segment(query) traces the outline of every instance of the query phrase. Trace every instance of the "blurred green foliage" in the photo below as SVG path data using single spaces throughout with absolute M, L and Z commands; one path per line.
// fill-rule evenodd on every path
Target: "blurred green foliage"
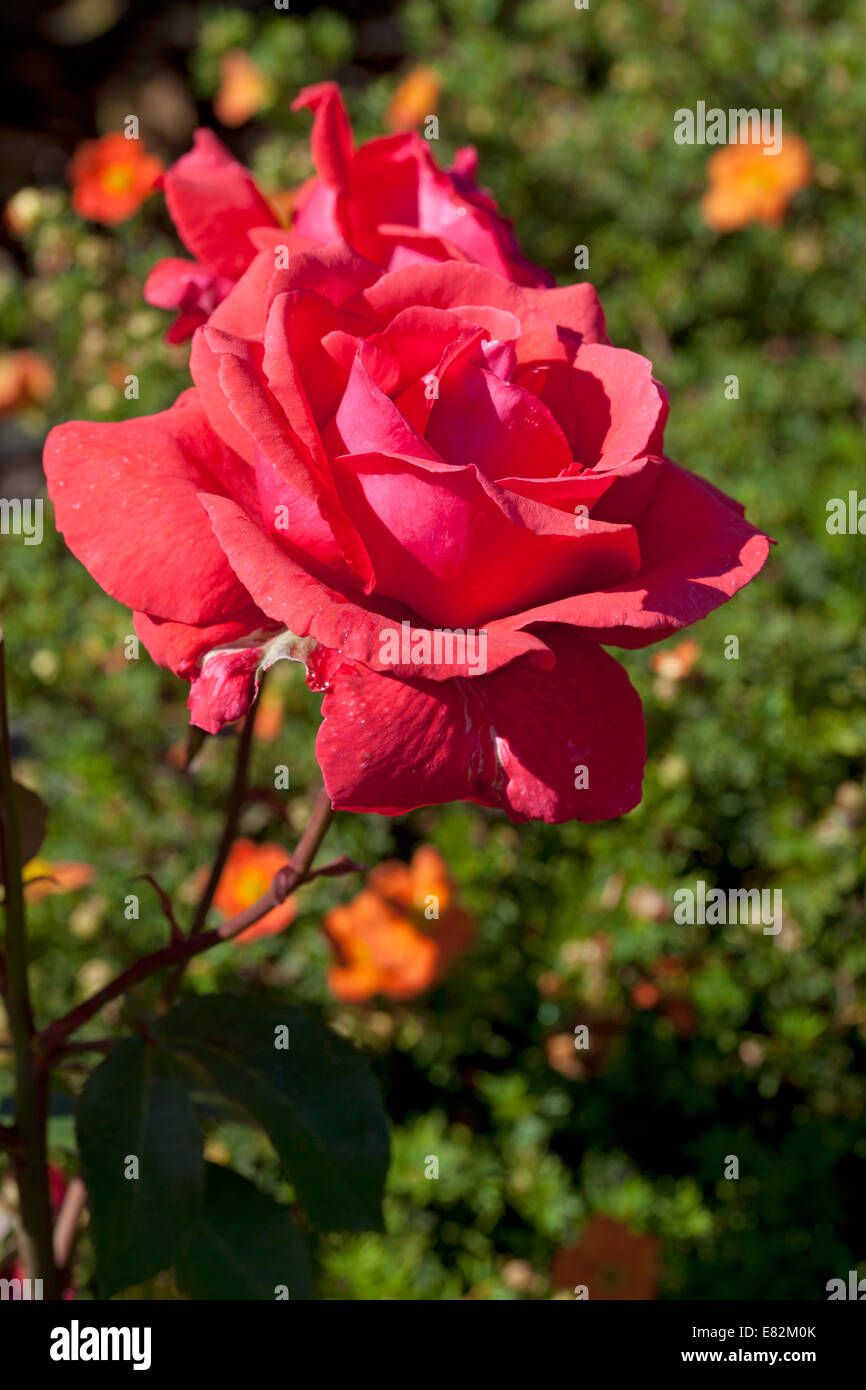
M 465 142 L 479 146 L 482 179 L 515 222 L 526 253 L 569 282 L 575 245 L 586 244 L 614 343 L 646 353 L 671 392 L 668 452 L 737 497 L 779 544 L 758 581 L 690 634 L 702 648 L 692 673 L 678 682 L 652 672 L 652 650 L 621 655 L 645 703 L 650 756 L 642 805 L 619 823 L 516 828 L 477 808 L 453 805 L 400 819 L 340 816 L 328 844 L 371 863 L 431 840 L 443 852 L 478 923 L 477 943 L 439 988 L 418 1002 L 351 1007 L 329 999 L 321 913 L 354 891 L 345 879 L 307 887 L 288 936 L 198 958 L 188 978 L 196 990 L 246 988 L 317 1006 L 373 1057 L 395 1129 L 385 1235 L 323 1239 L 316 1254 L 325 1297 L 414 1299 L 551 1297 L 550 1258 L 597 1211 L 661 1238 L 664 1297 L 813 1299 L 864 1258 L 864 791 L 866 659 L 862 617 L 863 537 L 827 534 L 826 501 L 861 486 L 866 354 L 859 330 L 866 288 L 862 131 L 866 117 L 866 44 L 857 0 L 669 0 L 641 5 L 611 0 L 577 11 L 565 0 L 411 0 L 398 14 L 405 57 L 397 70 L 370 78 L 356 63 L 352 25 L 337 13 L 207 12 L 190 73 L 199 97 L 213 95 L 224 51 L 240 45 L 276 83 L 274 99 L 256 126 L 255 170 L 269 189 L 291 186 L 309 174 L 308 116 L 288 111 L 298 86 L 333 75 L 343 80 L 359 140 L 379 133 L 399 77 L 420 61 L 441 73 L 439 162 Z M 122 658 L 131 618 L 103 595 L 53 535 L 37 550 L 3 538 L 0 593 L 13 669 L 12 707 L 20 773 L 51 807 L 46 857 L 92 862 L 98 877 L 83 893 L 48 898 L 31 911 L 39 1017 L 46 1020 L 166 936 L 153 890 L 133 877 L 150 871 L 189 913 L 190 877 L 212 852 L 232 760 L 233 737 L 209 740 L 188 773 L 179 764 L 187 723 L 182 685 L 150 663 Z M 165 407 L 185 383 L 185 350 L 164 345 L 165 317 L 140 302 L 148 266 L 176 250 L 157 198 L 116 232 L 81 225 L 60 193 L 44 195 L 26 243 L 31 272 L 0 275 L 0 332 L 49 354 L 60 374 L 54 399 L 14 424 L 24 438 L 65 417 L 120 418 Z M 814 174 L 778 229 L 756 226 L 720 237 L 699 219 L 708 149 L 673 145 L 673 111 L 702 99 L 710 105 L 778 108 L 812 151 Z M 282 683 L 287 718 L 278 742 L 255 747 L 254 782 L 271 787 L 276 763 L 292 769 L 285 823 L 266 799 L 246 809 L 244 833 L 287 842 L 308 813 L 318 703 L 295 673 Z M 693 882 L 783 890 L 784 928 L 676 926 L 671 895 Z M 243 1126 L 213 1124 L 209 1151 L 286 1197 L 272 1152 Z M 72 1162 L 63 1095 L 79 1089 L 79 1071 L 59 1073 L 54 1153 Z M 141 401 L 127 403 L 118 384 L 127 370 L 141 376 Z M 595 1040 L 588 1055 L 571 1047 L 580 1022 Z M 128 893 L 141 892 L 141 920 L 123 919 Z M 740 1159 L 740 1180 L 723 1178 L 729 1154 Z M 739 400 L 723 394 L 730 373 L 739 376 Z M 739 637 L 739 659 L 725 659 L 727 636 Z M 439 1158 L 439 1180 L 424 1177 L 428 1156 Z

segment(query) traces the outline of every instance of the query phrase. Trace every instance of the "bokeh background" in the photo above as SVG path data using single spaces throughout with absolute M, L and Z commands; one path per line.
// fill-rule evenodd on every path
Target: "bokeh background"
M 332 76 L 342 82 L 359 140 L 384 133 L 400 83 L 418 67 L 433 69 L 440 164 L 470 142 L 479 148 L 481 179 L 515 223 L 526 253 L 564 282 L 589 277 L 600 290 L 613 342 L 646 354 L 671 393 L 668 452 L 735 496 L 779 543 L 758 581 L 680 641 L 623 656 L 647 712 L 649 756 L 643 803 L 620 822 L 514 828 L 499 815 L 460 804 L 400 818 L 340 816 L 328 844 L 372 864 L 434 846 L 472 923 L 472 938 L 436 986 L 410 998 L 340 999 L 322 916 L 357 893 L 358 880 L 322 881 L 303 890 L 289 932 L 242 947 L 227 945 L 193 962 L 191 988 L 270 992 L 317 1009 L 372 1057 L 395 1130 L 385 1234 L 322 1239 L 315 1250 L 323 1297 L 347 1299 L 551 1299 L 582 1281 L 608 1297 L 822 1299 L 827 1280 L 866 1270 L 863 1097 L 866 1030 L 863 851 L 866 661 L 863 621 L 864 536 L 827 533 L 827 500 L 863 492 L 865 229 L 866 38 L 859 0 L 595 0 L 582 12 L 568 0 L 410 0 L 407 4 L 206 6 L 79 0 L 37 6 L 11 0 L 1 62 L 4 227 L 0 269 L 0 495 L 38 496 L 43 434 L 62 418 L 120 419 L 165 408 L 186 383 L 187 347 L 165 344 L 169 316 L 143 304 L 140 286 L 157 258 L 181 254 L 158 193 L 116 228 L 85 222 L 71 210 L 65 168 L 78 144 L 139 113 L 145 144 L 167 163 L 188 148 L 196 123 L 212 125 L 273 194 L 309 176 L 309 115 L 288 109 L 300 86 Z M 124 659 L 131 616 L 102 594 L 53 533 L 48 505 L 42 546 L 0 536 L 0 603 L 6 628 L 17 773 L 50 807 L 44 862 L 88 867 L 57 874 L 67 891 L 31 895 L 37 1004 L 42 1019 L 66 1008 L 166 936 L 156 897 L 134 875 L 154 873 L 186 914 L 218 834 L 235 739 L 209 739 L 186 769 L 185 686 L 149 662 Z M 711 148 L 673 143 L 673 113 L 700 100 L 721 107 L 776 107 L 811 152 L 811 174 L 778 223 L 718 233 L 700 215 Z M 257 729 L 244 837 L 289 846 L 309 812 L 319 700 L 285 662 L 273 673 Z M 673 892 L 695 883 L 783 890 L 784 929 L 773 937 L 755 925 L 681 927 L 673 923 Z M 209 1124 L 208 1152 L 290 1198 L 266 1142 L 244 1126 Z M 72 1109 L 83 1071 L 58 1071 L 50 1141 L 58 1170 L 73 1172 Z M 228 98 L 225 56 L 244 52 L 261 79 Z M 9 354 L 33 350 L 47 368 L 24 382 Z M 85 1236 L 75 1279 L 85 1298 L 91 1273 Z M 134 1296 L 177 1297 L 167 1277 Z M 290 790 L 273 795 L 275 765 L 290 768 Z M 126 373 L 140 376 L 140 402 L 123 400 Z M 141 892 L 141 919 L 125 920 L 124 898 Z M 573 270 L 575 245 L 589 246 L 589 271 Z M 575 1050 L 574 1026 L 589 1025 L 590 1049 Z M 10 1249 L 7 1178 L 0 1233 Z M 12 1085 L 0 1046 L 0 1099 Z M 739 1157 L 739 1180 L 724 1178 L 727 1155 Z M 739 659 L 724 658 L 728 636 L 739 637 Z

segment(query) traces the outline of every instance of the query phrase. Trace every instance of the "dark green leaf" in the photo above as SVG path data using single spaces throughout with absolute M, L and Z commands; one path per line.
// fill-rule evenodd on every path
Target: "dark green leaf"
M 278 1289 L 286 1288 L 289 1299 L 308 1299 L 313 1296 L 308 1251 L 288 1211 L 271 1200 L 254 1185 L 227 1168 L 206 1163 L 203 1205 L 197 1225 L 174 1265 L 180 1288 L 192 1299 L 275 1300 Z
M 197 1219 L 203 1176 L 201 1131 L 181 1072 L 170 1056 L 136 1038 L 122 1042 L 90 1076 L 79 1102 L 77 1129 L 84 1179 L 88 1192 L 100 1290 L 107 1297 L 170 1266 L 177 1248 Z M 138 1159 L 138 1177 L 127 1177 L 130 1156 Z
M 196 756 L 203 746 L 207 737 L 205 731 L 194 725 L 190 725 L 188 730 L 185 753 L 185 768 L 190 769 L 192 763 Z
M 244 1107 L 267 1133 L 284 1162 L 308 1216 L 318 1227 L 329 1230 L 381 1228 L 381 1196 L 388 1164 L 388 1129 L 376 1083 L 362 1055 L 318 1021 L 298 1009 L 226 996 L 211 996 L 185 1001 L 157 1025 L 159 1035 L 186 1060 L 202 1080 Z M 290 1046 L 285 1050 L 275 1046 L 279 1029 L 288 1029 Z
M 15 782 L 14 786 L 19 828 L 21 860 L 23 865 L 37 855 L 45 838 L 47 819 L 47 809 L 39 796 L 27 787 Z

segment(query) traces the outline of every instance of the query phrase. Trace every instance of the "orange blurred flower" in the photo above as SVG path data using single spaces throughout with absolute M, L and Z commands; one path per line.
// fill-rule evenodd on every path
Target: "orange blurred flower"
M 267 200 L 280 226 L 287 228 L 291 226 L 296 202 L 298 189 L 284 189 L 268 193 Z
M 257 739 L 267 742 L 273 742 L 278 738 L 282 730 L 284 718 L 284 697 L 279 688 L 272 685 L 266 685 L 261 694 L 254 717 L 254 734 Z
M 98 139 L 84 142 L 77 150 L 69 166 L 69 177 L 73 187 L 72 207 L 80 216 L 113 226 L 130 218 L 153 189 L 164 165 L 156 156 L 148 154 L 141 139 L 127 139 L 123 133 L 113 132 Z
M 660 996 L 658 988 L 650 981 L 644 980 L 637 983 L 631 990 L 631 1001 L 635 1008 L 642 1010 L 653 1009 L 659 1001 Z
M 0 415 L 12 415 L 44 401 L 53 392 L 55 385 L 55 374 L 49 363 L 37 353 L 28 349 L 21 349 L 3 355 L 0 359 Z
M 214 896 L 214 905 L 229 919 L 251 905 L 268 891 L 274 875 L 289 863 L 290 857 L 284 847 L 271 843 L 259 845 L 248 839 L 240 838 L 233 843 Z M 277 934 L 286 928 L 293 919 L 296 911 L 294 897 L 290 897 L 232 940 L 238 944 Z
M 331 910 L 323 923 L 341 961 L 328 972 L 328 983 L 336 997 L 345 1001 L 362 1001 L 380 993 L 393 998 L 410 998 L 424 991 L 442 977 L 453 958 L 468 947 L 475 927 L 471 917 L 456 902 L 453 883 L 441 857 L 432 846 L 423 845 L 415 852 L 410 866 L 398 861 L 387 861 L 370 872 L 365 888 L 348 904 Z
M 37 902 L 48 896 L 74 891 L 90 883 L 95 875 L 95 869 L 89 864 L 73 861 L 51 862 L 36 857 L 25 864 L 22 875 L 25 900 L 30 903 Z
M 219 121 L 225 126 L 234 127 L 244 124 L 271 100 L 273 93 L 273 84 L 243 50 L 233 49 L 224 54 L 220 62 L 220 85 L 213 102 L 214 111 Z
M 656 674 L 672 681 L 678 681 L 689 675 L 701 651 L 699 644 L 689 638 L 678 644 L 675 648 L 654 653 L 650 660 L 650 667 Z
M 710 185 L 701 202 L 701 214 L 706 224 L 716 231 L 727 232 L 756 221 L 773 227 L 782 221 L 792 195 L 810 182 L 811 158 L 805 142 L 796 135 L 789 134 L 784 136 L 778 155 L 764 154 L 764 142 L 731 144 L 713 154 L 708 161 L 707 168 Z
M 596 1214 L 589 1218 L 578 1241 L 571 1246 L 558 1251 L 553 1259 L 551 1271 L 554 1282 L 561 1287 L 572 1289 L 579 1285 L 586 1285 L 590 1300 L 617 1301 L 644 1301 L 656 1298 L 659 1275 L 658 1242 L 655 1236 L 638 1234 L 622 1223 L 605 1215 Z
M 420 65 L 413 68 L 396 90 L 386 113 L 385 124 L 393 131 L 402 131 L 414 129 L 429 115 L 434 113 L 442 85 L 438 71 L 428 66 Z

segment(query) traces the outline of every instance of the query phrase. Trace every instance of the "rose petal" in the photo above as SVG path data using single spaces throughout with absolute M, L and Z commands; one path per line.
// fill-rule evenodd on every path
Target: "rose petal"
M 653 378 L 651 363 L 639 354 L 599 344 L 581 344 L 572 363 L 571 385 L 576 407 L 576 426 L 571 441 L 575 460 L 588 468 L 614 466 L 644 455 L 661 453 L 667 409 L 666 396 Z
M 227 277 L 216 274 L 209 268 L 197 262 L 176 258 L 165 258 L 153 267 L 144 286 L 143 296 L 148 303 L 158 308 L 179 310 L 179 316 L 166 335 L 169 342 L 185 341 L 209 316 L 230 291 L 234 282 Z
M 737 504 L 701 479 L 666 459 L 660 461 L 656 486 L 640 529 L 642 561 L 639 573 L 628 583 L 557 600 L 503 620 L 503 626 L 525 627 L 536 622 L 557 622 L 580 628 L 600 642 L 635 649 L 658 641 L 702 618 L 729 599 L 761 570 L 769 552 L 770 540 L 744 519 Z
M 257 685 L 256 674 L 260 659 L 260 651 L 254 648 L 216 653 L 205 661 L 200 674 L 192 683 L 187 703 L 191 723 L 211 734 L 216 734 L 227 723 L 242 717 L 249 709 L 254 698 Z
M 506 476 L 554 476 L 571 465 L 573 452 L 550 412 L 534 394 L 501 379 L 492 372 L 482 369 L 463 358 L 441 377 L 438 397 L 432 407 L 424 436 L 443 459 L 456 464 L 471 462 L 488 478 L 496 479 Z
M 291 104 L 293 112 L 306 107 L 314 112 L 311 146 L 314 164 L 321 179 L 330 187 L 338 191 L 346 191 L 349 181 L 349 169 L 354 151 L 352 131 L 338 85 L 333 82 L 323 82 L 305 87 Z
M 211 430 L 195 391 L 186 391 L 169 411 L 124 422 L 96 424 L 73 422 L 53 428 L 46 443 L 44 462 L 50 495 L 55 507 L 56 521 L 69 546 L 105 591 L 120 602 L 154 617 L 195 624 L 223 621 L 249 607 L 250 598 L 232 571 L 195 497 L 199 491 L 233 496 L 257 510 L 252 478 L 242 463 Z
M 323 722 L 317 741 L 317 755 L 330 799 L 337 808 L 397 815 L 422 806 L 462 799 L 503 809 L 511 820 L 592 821 L 622 815 L 639 802 L 645 751 L 645 735 L 640 701 L 623 669 L 596 645 L 575 635 L 559 633 L 549 639 L 557 657 L 553 670 L 527 672 L 525 659 L 470 682 L 429 683 L 400 681 L 348 664 L 340 668 L 322 704 Z
M 395 662 L 387 654 L 386 635 L 400 630 L 403 620 L 411 622 L 406 641 L 411 645 L 417 636 L 432 641 L 432 629 L 414 620 L 411 610 L 403 603 L 391 602 L 378 594 L 370 601 L 359 595 L 353 600 L 325 585 L 273 542 L 245 512 L 223 497 L 201 498 L 228 558 L 261 609 L 300 638 L 309 635 L 328 650 L 365 663 L 370 668 L 445 682 L 457 676 L 478 678 L 479 664 L 470 660 L 462 664 Z M 488 629 L 486 667 L 489 672 L 527 654 L 541 667 L 553 661 L 543 639 L 493 622 Z
M 465 627 L 482 626 L 533 603 L 531 595 L 575 593 L 604 574 L 610 584 L 635 574 L 641 560 L 634 529 L 590 522 L 579 530 L 572 515 L 507 492 L 482 476 L 472 465 L 459 467 L 416 458 L 375 453 L 337 456 L 331 463 L 342 501 L 364 541 L 376 575 L 377 593 L 401 599 L 430 624 Z
M 260 610 L 252 604 L 238 618 L 222 623 L 198 626 L 155 619 L 141 612 L 133 614 L 135 631 L 155 662 L 187 680 L 191 680 L 199 669 L 202 656 L 217 647 L 226 646 L 256 635 L 264 637 L 276 625 Z
M 525 292 L 529 304 L 554 323 L 578 333 L 584 343 L 608 343 L 604 313 L 596 289 L 588 281 L 563 287 L 538 289 L 529 288 Z
M 193 150 L 180 158 L 164 175 L 166 203 L 182 241 L 194 257 L 220 275 L 236 279 L 253 260 L 256 251 L 248 234 L 253 227 L 276 225 L 276 219 L 248 171 L 233 158 L 211 130 L 199 129 L 195 133 Z

